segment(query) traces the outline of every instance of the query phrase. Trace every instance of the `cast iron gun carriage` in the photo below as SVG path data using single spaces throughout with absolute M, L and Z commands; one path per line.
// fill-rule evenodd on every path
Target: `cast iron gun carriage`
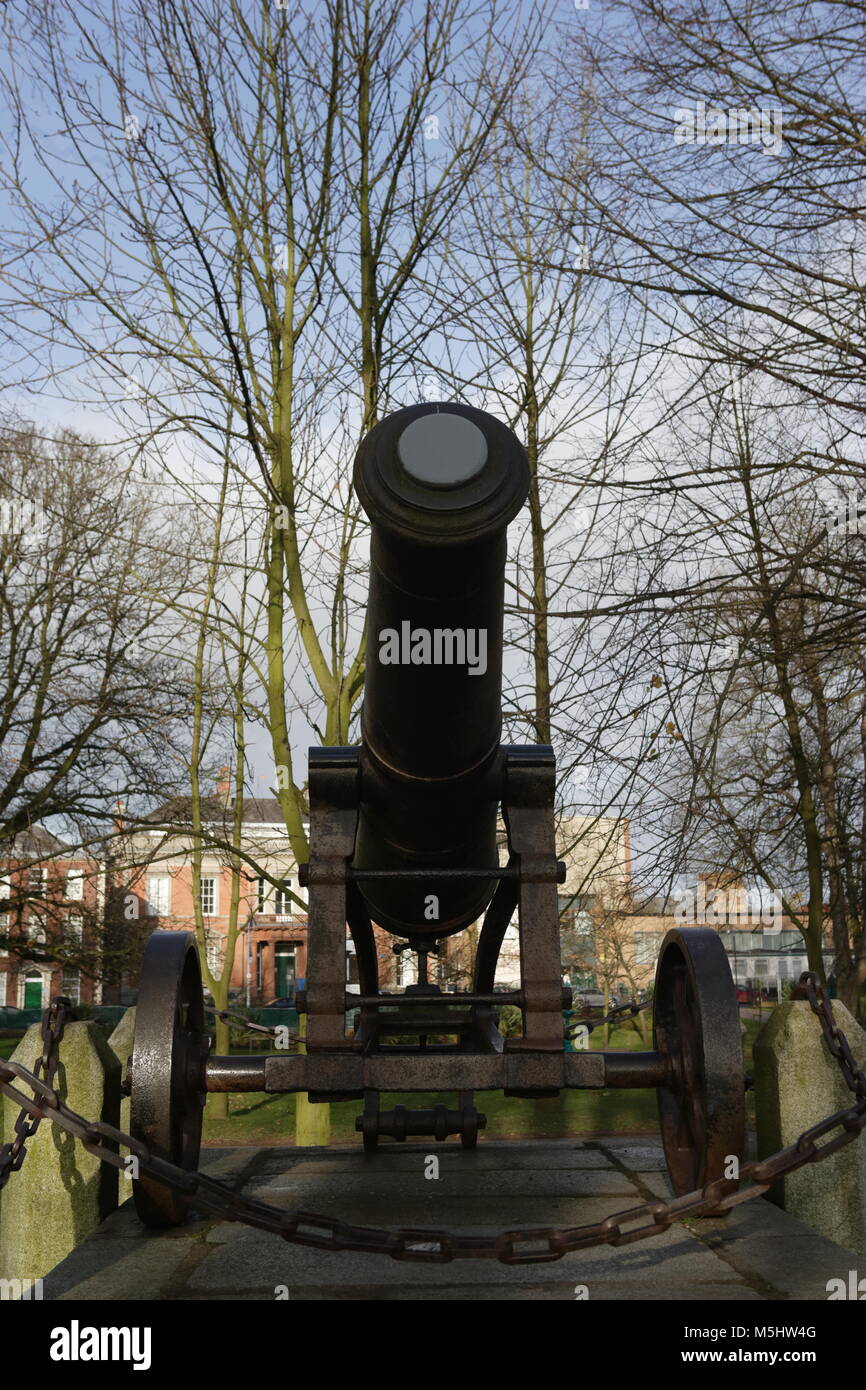
M 564 1088 L 657 1088 L 665 1157 L 677 1195 L 728 1176 L 727 1162 L 743 1155 L 745 1107 L 740 1027 L 733 979 L 717 933 L 697 926 L 669 932 L 662 943 L 653 996 L 654 1048 L 646 1052 L 565 1051 L 562 1013 L 572 1000 L 562 981 L 558 887 L 566 878 L 555 848 L 555 762 L 551 747 L 500 744 L 506 528 L 528 498 L 529 468 L 516 436 L 494 417 L 465 405 L 425 405 L 400 410 L 377 425 L 361 443 L 355 466 L 355 489 L 371 524 L 368 654 L 360 745 L 309 750 L 310 856 L 300 875 L 309 895 L 307 986 L 296 1002 L 307 1018 L 306 1055 L 210 1056 L 195 936 L 185 932 L 155 932 L 148 943 L 141 977 L 131 1069 L 131 1131 L 157 1155 L 192 1170 L 197 1164 L 204 1102 L 208 1091 L 307 1092 L 312 1101 L 363 1100 L 358 1126 L 369 1149 L 381 1138 L 458 1135 L 471 1148 L 484 1123 L 473 1094 L 487 1089 L 530 1098 L 557 1096 Z M 444 939 L 480 920 L 471 990 L 448 994 L 428 978 L 428 960 Z M 380 991 L 373 922 L 418 956 L 418 981 L 397 994 Z M 134 1183 L 138 1214 L 150 1226 L 177 1223 L 186 1214 L 184 1197 L 147 1176 Z M 495 992 L 496 961 L 516 910 L 520 945 L 520 988 Z M 380 1094 L 398 1091 L 457 1093 L 457 1108 L 379 1110 Z M 523 1036 L 505 1039 L 497 1026 L 497 1007 L 512 1003 L 522 1011 Z M 346 993 L 346 926 L 357 955 L 360 994 Z M 496 830 L 501 809 L 508 859 L 500 864 Z M 354 1036 L 347 1036 L 346 1013 L 359 1011 Z

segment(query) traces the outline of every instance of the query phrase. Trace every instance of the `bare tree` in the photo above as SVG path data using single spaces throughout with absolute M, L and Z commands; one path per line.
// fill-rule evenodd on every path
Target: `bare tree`
M 537 32 L 537 22 L 515 23 L 515 5 L 482 4 L 470 15 L 454 0 L 426 4 L 415 16 L 394 0 L 384 8 L 363 0 L 248 12 L 236 2 L 216 10 L 198 0 L 173 0 L 157 7 L 131 0 L 109 18 L 95 7 L 64 4 L 43 13 L 23 12 L 7 27 L 13 58 L 5 88 L 18 133 L 7 145 L 5 181 L 22 219 L 13 237 L 15 270 L 8 282 L 37 342 L 84 362 L 96 391 L 121 406 L 119 417 L 155 463 L 189 480 L 192 469 L 173 452 L 180 437 L 195 445 L 199 478 L 221 467 L 226 419 L 233 467 L 259 502 L 266 543 L 260 562 L 267 596 L 264 668 L 277 794 L 297 859 L 306 858 L 302 797 L 293 763 L 292 700 L 300 712 L 312 698 L 314 725 L 325 743 L 346 742 L 363 678 L 362 620 L 357 610 L 358 513 L 348 486 L 348 465 L 360 431 L 370 426 L 428 328 L 423 288 L 448 221 L 501 109 L 503 93 Z M 432 96 L 452 105 L 442 169 L 432 174 L 421 147 Z M 52 137 L 38 127 L 25 86 L 34 82 L 60 116 L 60 131 Z M 37 195 L 25 172 L 30 157 L 38 159 L 45 181 Z M 74 168 L 76 214 L 68 220 L 65 199 Z

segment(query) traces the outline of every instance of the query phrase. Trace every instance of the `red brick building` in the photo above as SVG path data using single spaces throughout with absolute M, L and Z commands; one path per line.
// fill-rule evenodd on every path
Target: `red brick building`
M 44 1008 L 55 995 L 64 994 L 81 1003 L 100 1003 L 99 970 L 105 883 L 104 865 L 70 849 L 46 829 L 38 825 L 18 835 L 0 861 L 0 1006 L 19 1008 Z
M 207 957 L 212 970 L 222 970 L 230 927 L 234 923 L 239 931 L 229 985 L 255 1006 L 294 994 L 297 981 L 305 978 L 307 945 L 306 893 L 298 886 L 297 867 L 276 798 L 248 799 L 244 804 L 240 848 L 253 864 L 238 873 L 225 846 L 231 842 L 233 809 L 225 782 L 201 806 L 204 831 L 199 901 L 207 942 Z M 175 801 L 157 809 L 149 818 L 154 829 L 137 829 L 130 837 L 128 853 L 132 866 L 122 872 L 126 916 L 140 925 L 145 937 L 151 930 L 196 930 L 196 915 L 193 894 L 193 838 L 182 826 L 189 823 L 189 801 Z M 121 977 L 110 991 L 123 1001 L 136 989 L 134 968 Z

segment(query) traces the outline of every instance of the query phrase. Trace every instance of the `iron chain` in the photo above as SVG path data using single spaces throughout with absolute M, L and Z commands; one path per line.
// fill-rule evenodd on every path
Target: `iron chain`
M 634 1017 L 643 1010 L 652 1006 L 652 998 L 639 1003 L 630 1002 L 616 1006 L 600 1019 L 582 1019 L 575 1023 L 568 1025 L 565 1030 L 565 1036 L 572 1039 L 582 1030 L 589 1033 L 598 1028 L 612 1022 L 620 1022 Z
M 57 1015 L 52 1030 L 50 1009 L 43 1027 L 44 1050 L 34 1073 L 15 1062 L 0 1063 L 0 1090 L 22 1106 L 20 1124 L 32 1117 L 29 1135 L 45 1117 L 80 1140 L 87 1152 L 120 1169 L 128 1168 L 116 1147 L 123 1146 L 138 1159 L 139 1172 L 180 1191 L 202 1211 L 281 1236 L 289 1242 L 319 1249 L 383 1254 L 398 1260 L 425 1263 L 446 1263 L 456 1258 L 496 1259 L 508 1265 L 554 1261 L 568 1253 L 604 1244 L 619 1247 L 661 1234 L 675 1222 L 689 1217 L 719 1215 L 766 1192 L 771 1183 L 809 1163 L 818 1162 L 855 1140 L 866 1125 L 866 1076 L 857 1066 L 846 1038 L 836 1023 L 828 999 L 812 974 L 800 978 L 807 1000 L 819 1020 L 827 1046 L 856 1101 L 806 1130 L 795 1143 L 765 1159 L 748 1163 L 739 1170 L 739 1181 L 752 1184 L 730 1193 L 730 1179 L 720 1178 L 671 1201 L 652 1200 L 585 1226 L 504 1231 L 494 1236 L 465 1236 L 445 1231 L 414 1229 L 391 1230 L 359 1226 L 303 1210 L 287 1211 L 238 1193 L 206 1174 L 182 1169 L 150 1153 L 145 1143 L 107 1124 L 89 1123 L 66 1106 L 51 1084 L 56 1067 Z M 32 1099 L 10 1084 L 17 1077 L 35 1093 Z M 17 1138 L 7 1149 L 15 1149 L 18 1168 L 23 1141 Z M 13 1168 L 8 1160 L 2 1172 L 5 1178 Z M 63 1012 L 59 1010 L 59 1026 L 62 1032 Z
M 206 1011 L 214 1014 L 219 1020 L 232 1026 L 238 1031 L 246 1031 L 265 1035 L 275 1038 L 286 1025 L 267 1026 L 255 1023 L 239 1014 L 226 1010 L 207 1009 Z M 288 1035 L 289 1042 L 295 1040 L 296 1034 L 290 1030 Z
M 43 1014 L 41 1022 L 42 1052 L 34 1067 L 33 1076 L 38 1080 L 41 1073 L 45 1083 L 53 1095 L 53 1082 L 59 1062 L 57 1050 L 64 1031 L 66 1021 L 74 1017 L 70 999 L 58 995 Z M 37 1131 L 43 1115 L 39 1113 L 31 1122 L 27 1108 L 22 1107 L 14 1126 L 15 1139 L 0 1146 L 0 1190 L 6 1185 L 12 1172 L 20 1169 L 26 1157 L 26 1143 Z

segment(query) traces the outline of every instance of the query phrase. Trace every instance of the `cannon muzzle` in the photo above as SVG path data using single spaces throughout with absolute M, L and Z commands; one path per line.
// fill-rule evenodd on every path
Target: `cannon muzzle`
M 406 880 L 358 880 L 372 919 L 390 932 L 421 944 L 463 929 L 485 911 L 496 879 L 437 877 L 442 870 L 497 868 L 496 819 L 503 775 L 500 749 L 504 584 L 507 527 L 527 498 L 530 474 L 525 453 L 514 433 L 489 414 L 464 405 L 447 403 L 408 407 L 384 419 L 362 440 L 355 463 L 355 489 L 372 526 L 365 690 L 363 709 L 359 822 L 353 864 L 356 869 L 429 871 Z

